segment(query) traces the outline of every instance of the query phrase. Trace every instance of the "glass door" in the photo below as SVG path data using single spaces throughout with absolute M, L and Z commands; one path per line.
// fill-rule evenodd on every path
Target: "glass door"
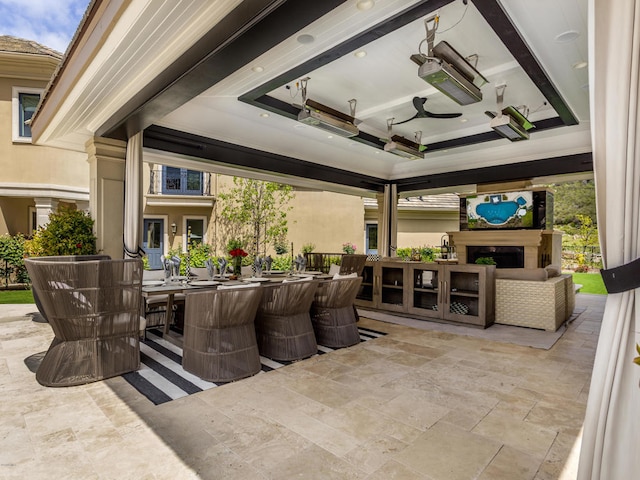
M 157 270 L 162 268 L 161 257 L 164 252 L 164 245 L 163 241 L 164 231 L 164 221 L 161 219 L 144 219 L 143 240 L 143 248 L 147 255 L 150 270 Z

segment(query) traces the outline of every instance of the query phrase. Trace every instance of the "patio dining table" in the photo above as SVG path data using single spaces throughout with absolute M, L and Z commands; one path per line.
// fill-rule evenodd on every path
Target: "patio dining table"
M 164 282 L 159 280 L 143 282 L 142 289 L 142 297 L 146 298 L 159 295 L 167 295 L 166 312 L 172 312 L 173 307 L 176 294 L 184 293 L 190 291 L 206 288 L 215 288 L 219 285 L 231 286 L 257 282 L 264 283 L 278 283 L 296 276 L 312 276 L 323 281 L 332 278 L 331 276 L 320 272 L 298 272 L 292 275 L 288 272 L 279 273 L 267 272 L 261 277 L 253 277 L 235 280 L 227 278 L 216 277 L 211 281 L 206 281 L 200 280 Z M 165 321 L 163 332 L 166 336 L 169 332 L 170 326 L 170 321 Z M 144 315 L 144 303 L 140 308 Z

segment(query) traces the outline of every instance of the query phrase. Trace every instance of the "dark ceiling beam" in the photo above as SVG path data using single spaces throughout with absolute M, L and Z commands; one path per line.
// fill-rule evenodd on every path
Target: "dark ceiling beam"
M 555 110 L 566 126 L 579 124 L 578 120 L 562 97 L 529 47 L 521 36 L 500 4 L 496 1 L 474 0 L 474 5 L 526 73 Z
M 477 144 L 489 141 L 500 140 L 507 142 L 508 140 L 492 130 L 490 131 L 468 136 L 434 143 L 426 145 L 427 147 L 426 153 L 440 150 L 444 150 L 471 144 Z M 550 129 L 566 126 L 560 117 L 553 117 L 553 118 L 541 120 L 535 123 L 535 128 L 529 132 L 532 137 L 538 132 Z
M 157 122 L 163 117 L 197 96 L 293 34 L 342 4 L 346 0 L 327 0 L 310 2 L 306 0 L 250 0 L 241 3 L 179 58 L 125 104 L 97 130 L 96 135 L 126 140 L 134 134 Z
M 389 181 L 344 170 L 321 165 L 291 157 L 263 151 L 243 146 L 154 125 L 144 130 L 144 147 L 206 160 L 246 170 L 262 171 L 347 186 L 362 189 L 369 192 L 383 192 L 385 183 Z
M 556 175 L 593 172 L 593 162 L 592 153 L 586 153 L 555 157 L 511 164 L 480 168 L 409 178 L 396 181 L 398 193 L 473 184 L 506 182 L 528 180 L 532 178 Z
M 408 8 L 395 16 L 386 20 L 305 62 L 240 96 L 239 100 L 255 106 L 292 119 L 296 119 L 299 109 L 287 103 L 269 96 L 268 93 L 289 83 L 382 37 L 411 22 L 424 17 L 454 0 L 445 0 L 431 1 L 427 0 Z M 553 84 L 529 47 L 522 38 L 514 25 L 496 0 L 473 1 L 475 6 L 521 66 L 558 114 L 557 117 L 536 122 L 536 128 L 531 134 L 553 128 L 577 124 L 579 122 Z M 492 131 L 486 132 L 427 145 L 427 152 L 464 146 L 502 139 L 500 135 Z M 358 135 L 350 139 L 374 147 L 383 150 L 385 141 L 361 131 Z

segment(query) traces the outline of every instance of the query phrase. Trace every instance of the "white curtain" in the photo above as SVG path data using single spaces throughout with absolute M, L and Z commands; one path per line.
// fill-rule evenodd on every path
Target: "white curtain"
M 378 207 L 379 211 L 382 202 L 382 211 L 379 217 L 378 240 L 378 251 L 381 256 L 395 256 L 395 249 L 397 246 L 397 186 L 394 184 L 386 184 L 384 188 L 384 192 L 382 196 L 378 195 Z
M 142 230 L 143 226 L 142 185 L 142 131 L 128 139 L 125 164 L 125 199 L 124 222 L 124 258 L 135 258 L 141 255 Z
M 591 123 L 600 241 L 606 269 L 629 263 L 640 256 L 640 35 L 640 0 L 589 0 L 589 31 L 590 59 Z M 623 480 L 640 477 L 640 366 L 634 364 L 635 344 L 640 341 L 638 310 L 640 289 L 608 295 L 597 349 L 585 420 L 578 476 L 580 480 Z

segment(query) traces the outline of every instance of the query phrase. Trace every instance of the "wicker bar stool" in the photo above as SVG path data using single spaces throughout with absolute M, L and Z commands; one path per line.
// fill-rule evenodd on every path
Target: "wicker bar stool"
M 320 284 L 317 290 L 311 308 L 311 319 L 318 344 L 334 348 L 338 348 L 350 346 L 360 342 L 360 336 L 357 327 L 353 304 L 362 281 L 362 277 L 352 277 L 334 279 Z
M 289 282 L 263 287 L 264 292 L 256 318 L 255 324 L 258 347 L 261 355 L 275 360 L 290 361 L 306 358 L 317 353 L 317 345 L 309 312 L 318 285 L 317 281 L 310 280 L 306 281 Z
M 205 380 L 213 382 L 228 382 L 254 375 L 261 370 L 261 366 L 255 334 L 254 321 L 262 294 L 262 287 L 257 286 L 248 288 L 208 290 L 186 293 L 183 353 L 182 365 L 185 370 Z

